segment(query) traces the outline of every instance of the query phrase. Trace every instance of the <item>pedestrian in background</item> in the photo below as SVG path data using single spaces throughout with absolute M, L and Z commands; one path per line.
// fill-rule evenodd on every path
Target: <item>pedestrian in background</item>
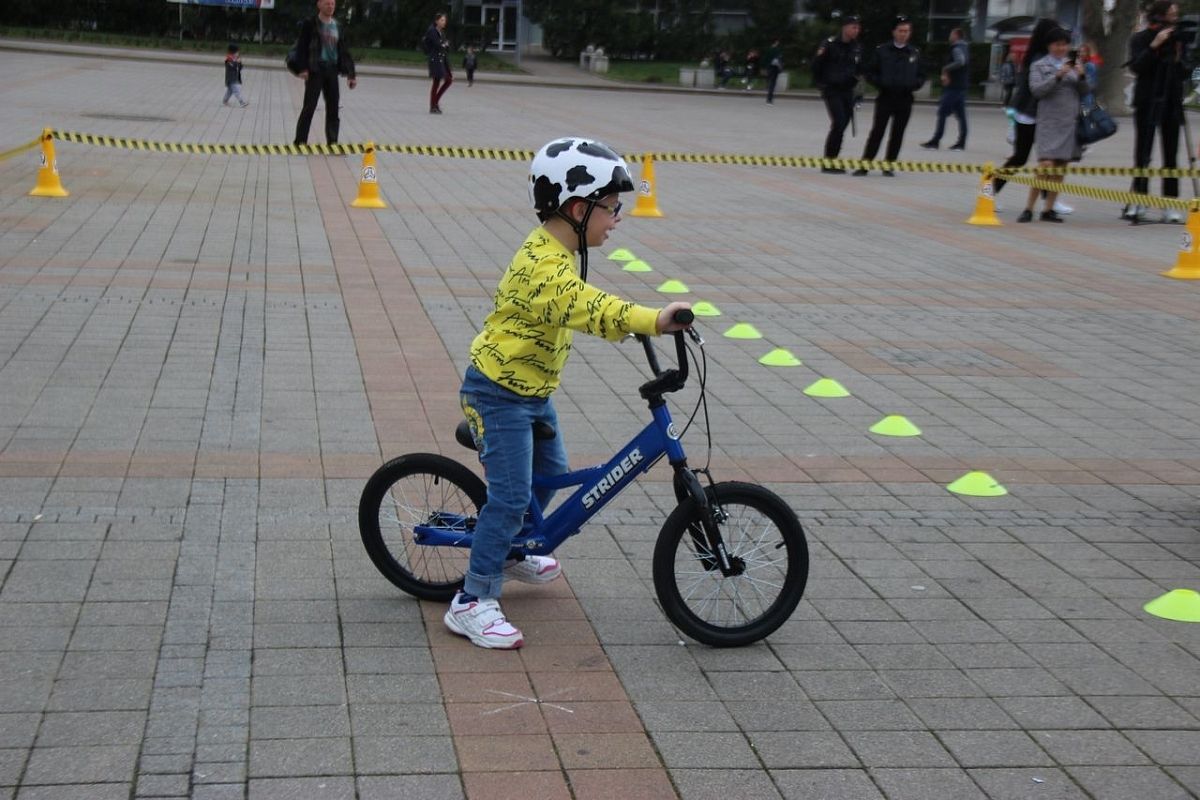
M 302 108 L 297 123 L 294 143 L 307 144 L 309 130 L 318 99 L 323 96 L 325 105 L 325 131 L 327 144 L 337 144 L 340 124 L 339 109 L 340 98 L 339 75 L 348 76 L 348 86 L 352 91 L 356 86 L 355 66 L 335 17 L 336 0 L 316 0 L 317 15 L 304 21 L 296 47 L 297 55 L 298 77 L 306 82 Z
M 1001 65 L 999 69 L 998 78 L 1003 91 L 1002 100 L 1002 106 L 1009 107 L 1016 83 L 1017 67 L 1015 54 L 1010 51 Z
M 752 48 L 747 52 L 744 76 L 744 88 L 747 92 L 753 88 L 759 76 L 760 71 L 761 55 L 758 49 Z
M 767 63 L 767 90 L 766 103 L 772 104 L 778 79 L 782 71 L 783 64 L 781 40 L 776 37 L 772 42 L 765 55 Z
M 1050 18 L 1042 18 L 1037 21 L 1031 34 L 1023 60 L 1017 74 L 1017 83 L 1011 102 L 1014 132 L 1012 153 L 1002 166 L 1008 168 L 1024 166 L 1033 152 L 1035 141 L 1038 107 L 1038 99 L 1031 93 L 1029 85 L 1029 67 L 1048 53 L 1048 37 L 1061 27 L 1057 20 Z M 1050 207 L 1059 215 L 1071 214 L 1074 209 L 1057 197 Z M 1002 210 L 999 203 L 999 194 L 1006 184 L 1005 179 L 997 178 L 992 182 L 997 212 Z
M 240 107 L 245 107 L 249 104 L 243 97 L 241 92 L 242 80 L 242 71 L 243 65 L 241 61 L 238 44 L 229 43 L 225 60 L 225 82 L 226 90 L 222 104 L 228 106 L 231 97 L 236 98 Z
M 430 93 L 430 103 L 429 114 L 441 114 L 440 99 L 452 84 L 453 80 L 448 58 L 449 42 L 444 32 L 447 22 L 447 14 L 438 12 L 424 37 L 422 45 L 427 58 L 429 75 L 432 81 Z
M 1071 36 L 1066 30 L 1059 28 L 1048 36 L 1048 54 L 1032 63 L 1029 69 L 1029 86 L 1031 94 L 1039 101 L 1035 137 L 1039 167 L 1065 167 L 1069 161 L 1078 160 L 1081 151 L 1076 132 L 1081 98 L 1088 90 L 1082 63 L 1068 57 Z M 1060 223 L 1065 220 L 1052 208 L 1058 192 L 1046 190 L 1044 208 L 1039 217 L 1042 221 Z M 1018 223 L 1027 223 L 1033 220 L 1033 208 L 1041 190 L 1030 186 L 1026 207 L 1017 219 Z M 1038 175 L 1040 180 L 1061 183 L 1065 177 L 1061 174 L 1043 174 Z
M 476 72 L 478 58 L 476 48 L 472 46 L 468 48 L 463 60 L 463 65 L 468 81 L 468 87 L 473 86 L 474 73 Z
M 855 90 L 862 70 L 862 48 L 858 38 L 861 31 L 860 16 L 852 14 L 842 18 L 840 35 L 830 37 L 823 41 L 812 63 L 814 83 L 820 90 L 831 122 L 824 148 L 824 157 L 830 159 L 837 158 L 842 146 L 845 128 L 849 125 L 854 111 Z M 823 167 L 821 171 L 828 174 L 840 174 L 846 171 L 840 167 Z
M 1161 137 L 1162 166 L 1169 169 L 1177 166 L 1179 133 L 1183 122 L 1183 83 L 1188 74 L 1183 63 L 1183 44 L 1177 35 L 1180 12 L 1178 4 L 1164 0 L 1156 0 L 1147 11 L 1148 27 L 1132 35 L 1129 46 L 1129 66 L 1136 76 L 1133 97 L 1136 124 L 1134 166 L 1141 168 L 1150 166 L 1156 132 Z M 1168 197 L 1178 197 L 1178 178 L 1162 178 L 1162 193 Z M 1144 206 L 1126 206 L 1122 214 L 1124 218 L 1136 220 L 1145 215 Z M 1149 188 L 1149 178 L 1135 177 L 1132 184 L 1132 192 L 1146 194 Z M 1178 209 L 1169 209 L 1164 214 L 1164 222 L 1182 222 L 1182 215 Z
M 922 143 L 921 147 L 928 149 L 937 149 L 944 132 L 947 117 L 952 114 L 956 117 L 959 133 L 957 142 L 948 149 L 955 150 L 965 150 L 968 132 L 965 101 L 969 82 L 969 49 L 961 28 L 955 28 L 950 32 L 949 41 L 951 46 L 949 62 L 942 68 L 940 78 L 943 89 L 938 104 L 936 129 L 930 140 Z
M 925 83 L 925 75 L 918 50 L 909 43 L 913 26 L 907 16 L 900 15 L 895 18 L 892 30 L 892 40 L 876 47 L 865 74 L 866 80 L 879 90 L 875 100 L 873 122 L 862 155 L 863 160 L 874 160 L 890 119 L 891 129 L 885 154 L 885 161 L 895 161 L 898 157 L 913 105 L 913 93 Z M 853 173 L 857 176 L 865 176 L 869 171 L 861 168 Z M 886 169 L 881 172 L 886 177 L 894 176 L 893 171 Z
M 727 52 L 722 50 L 717 53 L 714 63 L 714 72 L 717 82 L 717 89 L 725 89 L 734 72 L 730 65 L 729 57 Z
M 1095 92 L 1098 87 L 1098 75 L 1100 58 L 1093 43 L 1085 42 L 1079 46 L 1077 54 L 1078 62 L 1082 65 L 1084 72 L 1084 78 L 1089 90 L 1082 100 L 1083 106 L 1088 109 L 1096 103 Z

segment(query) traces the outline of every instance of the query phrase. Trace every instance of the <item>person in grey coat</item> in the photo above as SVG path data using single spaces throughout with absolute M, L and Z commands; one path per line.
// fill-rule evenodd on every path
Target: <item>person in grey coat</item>
M 1076 136 L 1076 127 L 1082 96 L 1090 91 L 1084 76 L 1084 66 L 1069 58 L 1070 34 L 1061 28 L 1047 36 L 1048 54 L 1034 62 L 1029 68 L 1029 90 L 1038 101 L 1035 143 L 1040 167 L 1061 167 L 1080 157 L 1080 149 Z M 1058 193 L 1047 191 L 1044 208 L 1039 218 L 1043 221 L 1061 223 L 1064 219 L 1052 209 Z M 1033 216 L 1033 209 L 1040 190 L 1031 187 L 1025 209 L 1018 218 L 1019 223 L 1031 222 Z M 1039 179 L 1061 183 L 1064 176 L 1042 174 Z

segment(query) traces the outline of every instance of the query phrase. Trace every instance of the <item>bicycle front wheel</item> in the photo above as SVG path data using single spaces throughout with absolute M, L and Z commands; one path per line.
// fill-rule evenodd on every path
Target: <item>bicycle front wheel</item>
M 472 529 L 479 510 L 486 501 L 486 487 L 482 480 L 462 464 L 440 455 L 417 453 L 402 456 L 387 462 L 374 473 L 365 486 L 359 503 L 359 529 L 366 551 L 379 571 L 398 588 L 419 598 L 434 601 L 448 601 L 462 585 L 469 558 L 469 548 L 423 545 L 414 540 L 414 526 L 420 524 L 451 528 L 460 526 L 465 531 Z
M 657 541 L 653 559 L 653 577 L 657 595 L 667 617 L 690 638 L 715 647 L 743 646 L 763 639 L 787 621 L 803 595 L 808 575 L 808 550 L 802 527 L 794 512 L 779 496 L 759 485 L 729 481 L 707 488 L 708 502 L 719 509 L 719 527 L 725 549 L 738 574 L 724 576 L 704 532 L 701 515 L 706 512 L 691 498 L 678 506 L 666 520 Z

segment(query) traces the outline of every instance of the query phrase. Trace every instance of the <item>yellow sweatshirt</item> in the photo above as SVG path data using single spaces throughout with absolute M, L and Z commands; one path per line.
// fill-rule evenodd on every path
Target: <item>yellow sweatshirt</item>
M 579 279 L 575 255 L 541 226 L 531 232 L 514 257 L 499 284 L 494 299 L 495 306 L 471 346 L 472 364 L 491 380 L 522 396 L 547 397 L 558 387 L 562 370 L 571 349 L 574 330 L 616 341 L 630 333 L 656 334 L 657 310 L 622 300 Z

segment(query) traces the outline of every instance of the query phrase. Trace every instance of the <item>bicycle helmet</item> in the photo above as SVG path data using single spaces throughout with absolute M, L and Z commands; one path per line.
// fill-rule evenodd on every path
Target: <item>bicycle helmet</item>
M 601 142 L 583 137 L 562 137 L 547 143 L 536 153 L 530 167 L 529 184 L 530 199 L 539 220 L 545 222 L 556 215 L 569 224 L 579 237 L 580 278 L 586 281 L 587 267 L 586 228 L 597 201 L 604 196 L 635 189 L 627 164 L 616 152 Z M 582 221 L 577 221 L 565 212 L 564 208 L 573 197 L 588 201 Z

